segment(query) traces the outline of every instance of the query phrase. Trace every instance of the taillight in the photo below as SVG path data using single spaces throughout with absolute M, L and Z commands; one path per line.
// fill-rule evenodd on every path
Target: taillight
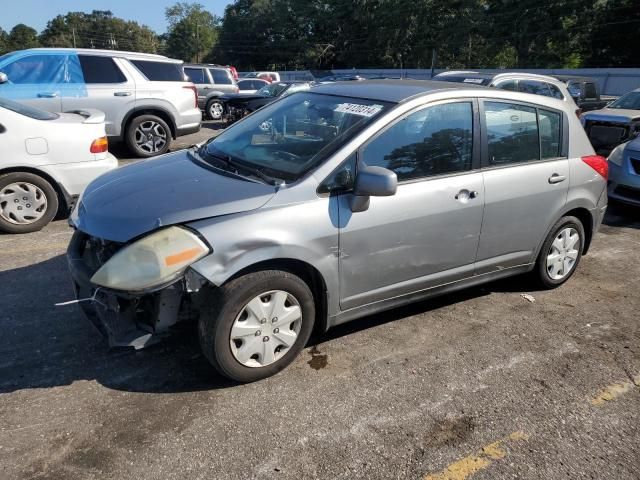
M 183 88 L 192 90 L 194 94 L 194 105 L 197 109 L 198 105 L 198 94 L 197 89 L 195 85 L 191 84 L 192 85 L 184 86 Z
M 579 108 L 575 110 L 575 113 L 578 118 L 581 118 L 583 112 L 581 108 Z
M 608 179 L 608 164 L 607 159 L 603 157 L 598 155 L 594 155 L 590 156 L 586 156 L 582 157 L 582 161 L 584 162 L 592 168 L 606 180 Z
M 91 145 L 90 148 L 90 152 L 95 154 L 100 153 L 106 152 L 108 149 L 108 140 L 106 136 L 105 136 L 94 140 Z
M 236 68 L 233 66 L 231 66 L 229 67 L 233 77 L 236 80 L 238 80 L 239 77 Z

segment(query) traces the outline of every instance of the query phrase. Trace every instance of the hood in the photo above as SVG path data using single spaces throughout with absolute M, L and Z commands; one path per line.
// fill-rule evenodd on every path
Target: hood
M 593 120 L 609 122 L 624 123 L 637 120 L 640 120 L 640 110 L 621 109 L 605 108 L 599 110 L 586 112 L 582 117 L 586 120 Z
M 93 236 L 111 241 L 124 242 L 160 227 L 222 215 L 243 212 L 259 208 L 269 201 L 275 193 L 274 186 L 239 179 L 217 173 L 191 159 L 185 150 L 149 160 L 142 161 L 112 171 L 98 178 L 88 186 L 71 218 L 71 222 L 80 230 Z
M 626 144 L 626 149 L 632 151 L 636 152 L 640 152 L 640 137 L 636 137 L 636 138 L 630 141 Z

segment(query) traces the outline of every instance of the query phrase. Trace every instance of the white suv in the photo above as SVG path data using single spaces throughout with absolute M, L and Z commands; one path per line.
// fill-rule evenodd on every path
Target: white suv
M 106 50 L 40 48 L 12 52 L 0 57 L 0 96 L 52 112 L 81 110 L 89 108 L 98 109 L 106 114 L 106 134 L 114 140 L 124 140 L 132 152 L 141 157 L 150 157 L 164 153 L 168 150 L 172 138 L 199 131 L 201 123 L 201 113 L 197 105 L 197 93 L 194 85 L 185 79 L 182 69 L 183 62 L 158 55 Z

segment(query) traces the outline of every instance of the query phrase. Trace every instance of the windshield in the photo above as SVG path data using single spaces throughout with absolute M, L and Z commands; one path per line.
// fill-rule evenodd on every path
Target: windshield
M 271 97 L 277 97 L 290 85 L 282 83 L 272 83 L 267 85 L 266 85 L 258 90 L 258 94 Z
M 612 103 L 608 108 L 619 109 L 623 109 L 640 110 L 640 91 L 634 91 L 626 94 L 621 97 Z
M 0 62 L 1 62 L 6 59 L 13 55 L 13 52 L 11 52 L 6 54 L 5 54 L 1 56 L 0 57 Z
M 53 120 L 58 118 L 57 114 L 38 109 L 27 105 L 20 104 L 16 102 L 6 99 L 0 97 L 0 108 L 5 108 L 14 112 L 33 119 L 40 120 Z
M 296 180 L 325 160 L 327 156 L 391 106 L 389 103 L 372 100 L 320 94 L 308 92 L 299 92 L 283 98 L 259 110 L 223 132 L 206 146 L 206 153 L 214 157 L 233 160 L 275 178 L 290 182 Z

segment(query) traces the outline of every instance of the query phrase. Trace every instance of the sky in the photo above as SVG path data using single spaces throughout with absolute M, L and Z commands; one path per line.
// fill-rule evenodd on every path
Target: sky
M 80 0 L 0 0 L 0 27 L 8 32 L 16 24 L 23 23 L 34 28 L 40 32 L 45 28 L 48 21 L 59 14 L 65 14 L 70 11 L 79 11 L 90 12 L 94 10 L 110 10 L 115 16 L 128 20 L 133 20 L 148 26 L 158 33 L 164 33 L 167 27 L 164 14 L 165 8 L 174 4 L 178 0 L 112 0 L 108 1 Z M 197 0 L 202 4 L 212 13 L 219 16 L 223 16 L 225 6 L 232 2 L 228 0 Z

